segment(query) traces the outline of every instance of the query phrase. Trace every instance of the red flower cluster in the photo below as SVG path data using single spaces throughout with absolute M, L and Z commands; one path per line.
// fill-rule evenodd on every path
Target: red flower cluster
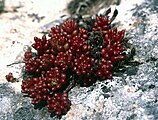
M 55 114 L 60 116 L 61 114 L 66 113 L 70 108 L 70 104 L 71 106 L 70 100 L 68 98 L 68 94 L 66 93 L 56 93 L 52 96 L 54 97 L 48 97 L 47 104 L 48 102 L 47 108 L 48 106 L 48 111 L 52 113 L 53 112 L 55 112 Z
M 14 82 L 15 80 L 15 78 L 14 78 L 12 73 L 10 72 L 11 73 L 7 73 L 9 74 L 5 76 L 7 81 L 10 82 Z
M 44 101 L 45 101 L 49 112 L 54 113 L 59 116 L 66 113 L 70 108 L 71 103 L 68 97 L 68 91 L 70 90 L 72 81 L 77 84 L 84 86 L 89 86 L 93 84 L 97 80 L 103 80 L 112 77 L 112 73 L 115 63 L 125 58 L 122 54 L 124 50 L 122 41 L 124 37 L 124 30 L 118 32 L 117 28 L 111 29 L 111 22 L 107 16 L 98 16 L 92 20 L 93 25 L 91 29 L 87 29 L 83 27 L 79 27 L 79 23 L 75 22 L 74 20 L 70 20 L 65 22 L 60 26 L 52 27 L 47 39 L 47 37 L 44 34 L 41 39 L 36 37 L 34 39 L 35 43 L 32 44 L 32 47 L 38 52 L 34 53 L 31 50 L 24 53 L 24 57 L 25 65 L 25 72 L 30 76 L 22 81 L 22 92 L 26 94 L 32 98 L 32 104 L 37 105 Z M 8 80 L 12 79 L 11 75 L 6 77 Z
M 29 97 L 33 98 L 32 103 L 34 104 L 38 104 L 43 100 L 47 100 L 49 95 L 49 91 L 50 92 L 48 87 L 47 86 L 46 82 L 44 81 L 42 77 L 37 78 L 37 77 L 35 78 L 28 78 L 27 80 L 23 80 L 22 83 L 22 93 L 26 93 L 30 96 Z

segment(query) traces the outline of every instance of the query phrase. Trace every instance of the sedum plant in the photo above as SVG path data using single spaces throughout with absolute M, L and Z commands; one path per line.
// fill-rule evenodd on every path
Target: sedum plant
M 31 49 L 25 52 L 23 60 L 25 64 L 24 69 L 25 77 L 22 81 L 21 90 L 22 88 L 22 93 L 28 97 L 32 98 L 32 104 L 38 107 L 42 105 L 47 107 L 50 113 L 54 113 L 58 116 L 68 113 L 66 112 L 70 109 L 71 103 L 68 97 L 68 93 L 70 89 L 76 85 L 84 86 L 87 87 L 92 85 L 98 80 L 102 81 L 108 79 L 112 78 L 113 72 L 117 64 L 125 58 L 124 36 L 125 32 L 124 30 L 119 30 L 115 27 L 113 27 L 112 22 L 115 16 L 115 15 L 110 19 L 108 15 L 98 15 L 93 18 L 91 17 L 87 19 L 80 17 L 65 21 L 63 24 L 52 27 L 47 37 L 45 34 L 42 38 L 34 37 L 34 42 L 32 46 L 36 51 L 35 53 L 31 51 Z M 5 77 L 9 81 L 14 80 L 13 76 L 11 73 Z

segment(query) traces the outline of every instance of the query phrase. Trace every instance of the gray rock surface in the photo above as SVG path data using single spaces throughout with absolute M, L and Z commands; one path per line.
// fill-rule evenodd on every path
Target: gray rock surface
M 71 109 L 66 115 L 62 116 L 61 120 L 158 120 L 158 20 L 157 22 L 158 14 L 158 8 L 155 3 L 155 0 L 142 0 L 138 4 L 137 0 L 136 0 L 134 5 L 127 4 L 126 2 L 122 2 L 118 8 L 119 13 L 118 20 L 120 24 L 124 24 L 122 28 L 126 27 L 127 32 L 131 38 L 129 42 L 134 45 L 136 50 L 136 54 L 133 59 L 142 63 L 141 65 L 132 67 L 128 67 L 124 73 L 120 73 L 118 76 L 114 76 L 112 80 L 106 80 L 102 82 L 97 82 L 92 86 L 87 88 L 83 87 L 82 88 L 77 86 L 70 91 L 69 96 L 72 103 Z M 6 82 L 0 82 L 0 120 L 59 120 L 59 118 L 53 117 L 51 118 L 45 107 L 40 110 L 35 110 L 31 104 L 30 99 L 25 97 L 21 94 L 19 89 L 21 82 L 11 84 Z M 18 71 L 20 66 L 18 65 L 12 68 L 13 70 Z M 127 9 L 121 7 L 127 6 L 131 6 Z

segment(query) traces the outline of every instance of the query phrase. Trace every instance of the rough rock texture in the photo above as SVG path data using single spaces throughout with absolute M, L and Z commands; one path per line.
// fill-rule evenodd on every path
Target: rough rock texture
M 138 66 L 127 66 L 125 72 L 121 74 L 120 72 L 118 76 L 114 76 L 112 80 L 107 80 L 103 82 L 98 82 L 92 86 L 87 88 L 83 87 L 81 88 L 77 86 L 70 91 L 69 96 L 70 100 L 72 101 L 72 105 L 70 111 L 66 115 L 62 116 L 61 120 L 158 120 L 158 20 L 157 22 L 158 14 L 158 9 L 156 5 L 156 0 L 136 0 L 128 1 L 130 0 L 122 0 L 120 6 L 112 6 L 112 8 L 117 8 L 119 12 L 116 23 L 117 22 L 121 23 L 121 28 L 126 28 L 127 32 L 131 38 L 129 42 L 134 45 L 136 50 L 136 54 L 133 59 L 142 63 L 142 64 Z M 8 72 L 13 70 L 13 74 L 17 77 L 20 75 L 22 64 L 17 65 L 9 67 L 6 67 L 6 65 L 19 60 L 24 46 L 30 44 L 32 39 L 35 35 L 39 36 L 38 28 L 41 27 L 44 21 L 51 22 L 47 18 L 43 18 L 40 22 L 36 21 L 32 22 L 33 18 L 28 15 L 23 13 L 30 13 L 23 9 L 22 8 L 17 10 L 21 11 L 14 14 L 8 13 L 0 15 L 1 30 L 0 39 L 0 53 L 1 57 L 0 74 L 0 120 L 59 120 L 59 118 L 53 117 L 51 118 L 45 107 L 40 110 L 34 110 L 33 106 L 30 103 L 30 99 L 22 96 L 20 89 L 21 82 L 13 83 L 7 83 L 4 77 Z M 27 5 L 29 2 L 25 4 L 21 2 L 22 5 Z M 39 13 L 35 11 L 31 13 Z M 7 20 L 3 21 L 5 17 Z M 103 9 L 100 13 L 104 11 Z

